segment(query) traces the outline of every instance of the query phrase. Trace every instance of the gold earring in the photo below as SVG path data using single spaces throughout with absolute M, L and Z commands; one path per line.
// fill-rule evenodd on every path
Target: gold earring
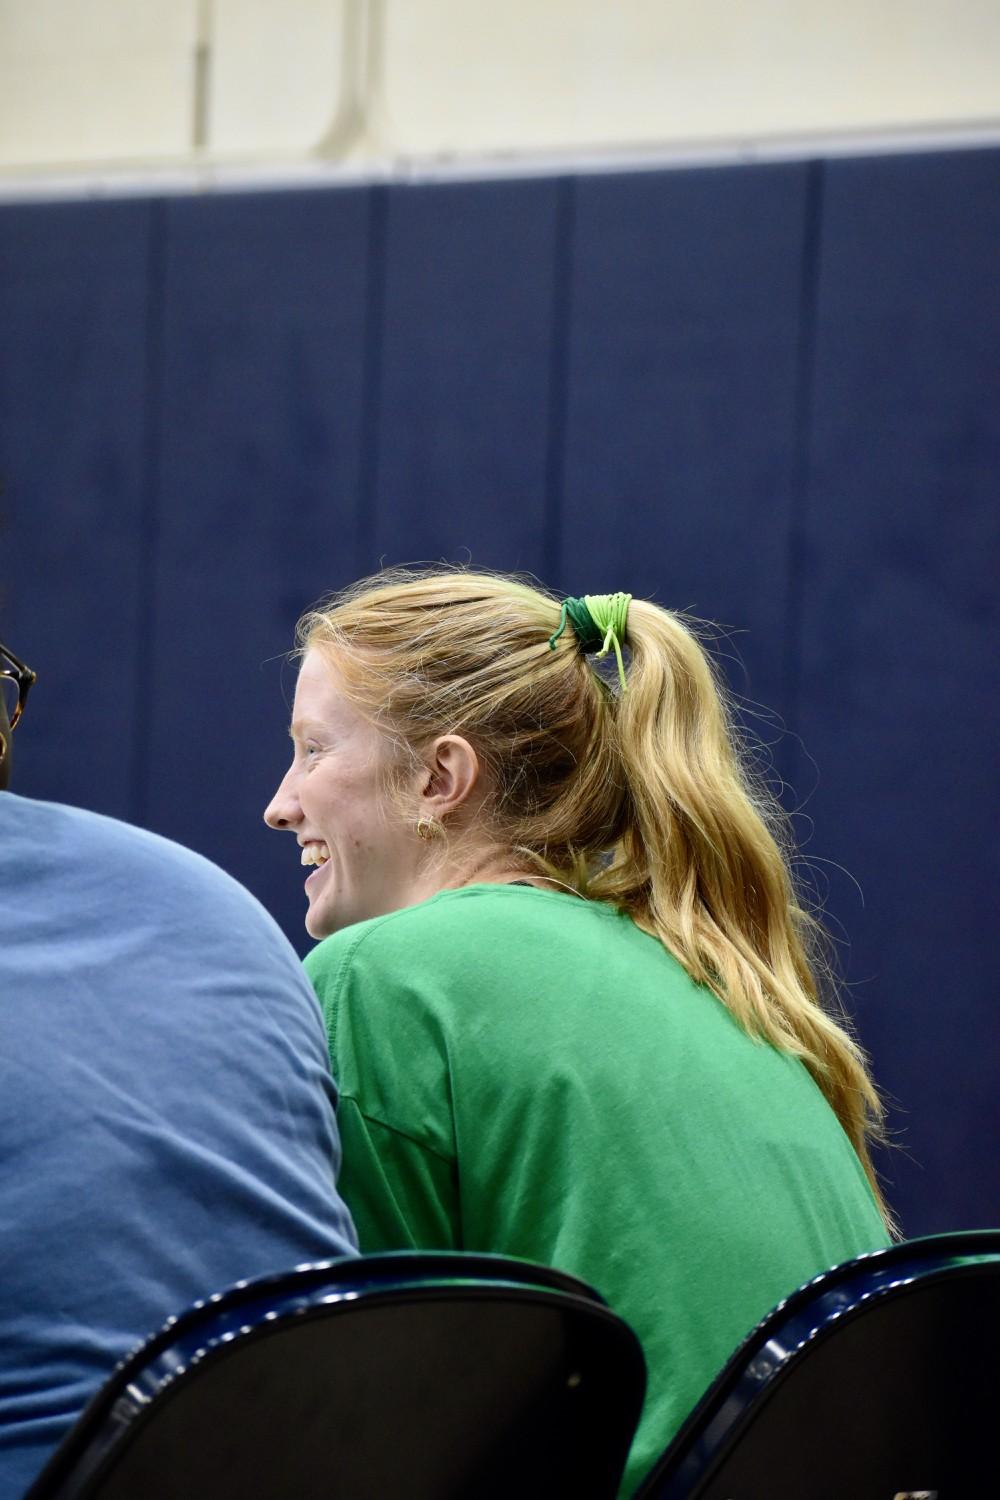
M 416 832 L 419 838 L 427 842 L 433 841 L 441 830 L 441 826 L 436 820 L 422 817 L 417 821 L 416 828 Z

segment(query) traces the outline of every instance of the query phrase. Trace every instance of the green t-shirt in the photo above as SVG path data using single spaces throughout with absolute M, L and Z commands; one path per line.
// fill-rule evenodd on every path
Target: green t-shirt
M 531 887 L 476 884 L 343 930 L 318 945 L 305 962 L 324 1009 L 340 1100 L 343 1165 L 339 1186 L 353 1214 L 363 1250 L 452 1248 L 503 1253 L 553 1265 L 592 1283 L 641 1338 L 649 1373 L 647 1402 L 622 1489 L 629 1494 L 744 1335 L 779 1299 L 825 1268 L 888 1241 L 859 1159 L 812 1078 L 798 1061 L 748 1037 L 711 992 L 695 984 L 662 945 L 608 905 Z

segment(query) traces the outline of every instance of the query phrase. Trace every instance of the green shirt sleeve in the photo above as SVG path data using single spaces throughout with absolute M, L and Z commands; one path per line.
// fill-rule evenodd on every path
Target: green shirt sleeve
M 365 1115 L 354 1097 L 342 1096 L 337 1114 L 343 1151 L 343 1165 L 337 1185 L 352 1212 L 362 1252 L 402 1249 L 461 1249 L 459 1226 L 453 1222 L 447 1206 L 457 1202 L 454 1165 L 402 1133 Z
M 462 1248 L 457 1172 L 450 1115 L 446 1059 L 425 1035 L 426 1016 L 394 966 L 380 963 L 370 941 L 378 925 L 370 922 L 331 936 L 309 954 L 304 965 L 320 1001 L 325 1019 L 332 1067 L 340 1092 L 338 1119 L 343 1161 L 337 1184 L 353 1215 L 362 1251 Z

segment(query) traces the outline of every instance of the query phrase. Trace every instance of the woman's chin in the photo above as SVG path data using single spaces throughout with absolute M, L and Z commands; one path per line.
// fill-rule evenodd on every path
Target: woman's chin
M 346 910 L 333 899 L 333 891 L 323 890 L 313 895 L 306 913 L 304 925 L 309 936 L 318 941 L 323 939 L 362 919 L 362 916 L 353 914 Z
M 309 936 L 318 941 L 328 936 L 337 929 L 338 924 L 333 914 L 327 909 L 321 900 L 314 900 L 310 904 L 305 917 L 304 925 Z
M 305 891 L 308 902 L 304 923 L 307 932 L 312 938 L 319 940 L 331 934 L 338 926 L 332 906 L 330 889 L 332 872 L 330 861 L 325 861 L 320 867 L 312 872 L 305 882 Z

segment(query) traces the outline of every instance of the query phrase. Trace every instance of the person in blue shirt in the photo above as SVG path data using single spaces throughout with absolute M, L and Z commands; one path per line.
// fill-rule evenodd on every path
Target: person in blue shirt
M 339 1145 L 324 1032 L 316 999 L 282 933 L 248 892 L 200 856 L 135 827 L 82 810 L 21 797 L 9 790 L 13 730 L 35 675 L 0 645 L 0 1187 L 0 1498 L 21 1496 L 86 1403 L 123 1356 L 174 1312 L 234 1282 L 357 1251 L 354 1228 L 335 1187 Z

